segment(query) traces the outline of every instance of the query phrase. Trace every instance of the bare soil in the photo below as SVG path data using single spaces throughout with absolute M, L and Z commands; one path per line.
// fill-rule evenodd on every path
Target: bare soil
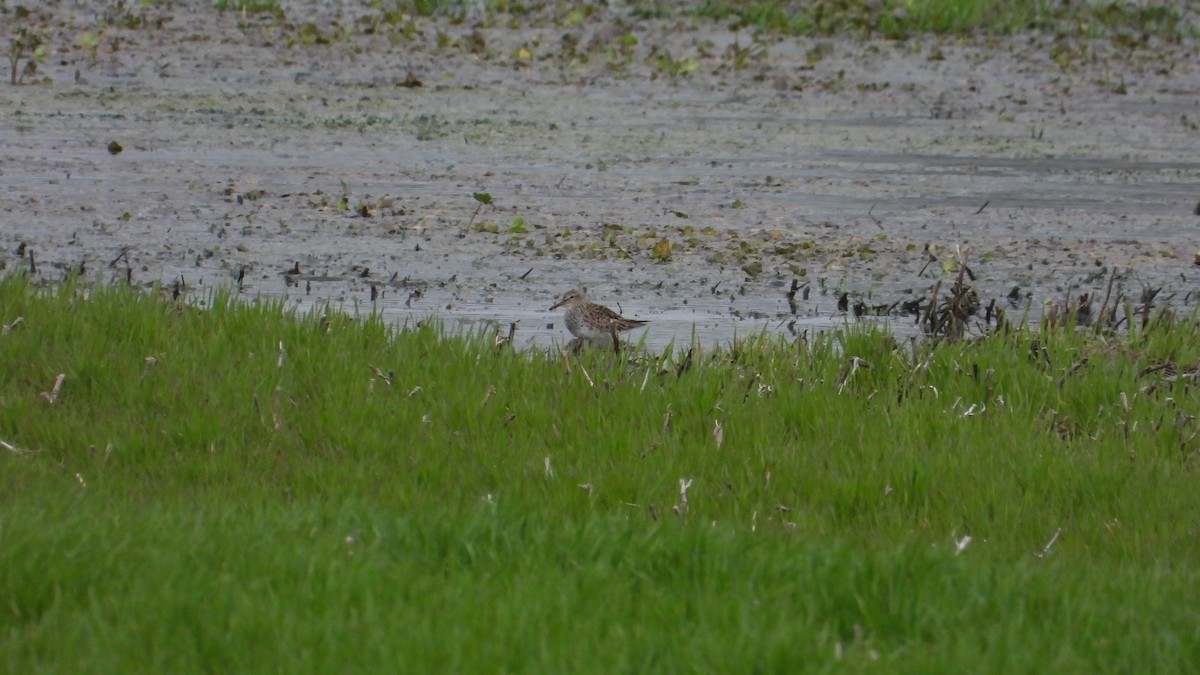
M 1200 64 L 1194 43 L 1063 40 L 1041 35 L 973 39 L 925 37 L 904 42 L 756 37 L 715 23 L 634 21 L 615 9 L 568 26 L 543 29 L 412 19 L 405 35 L 340 5 L 288 8 L 287 21 L 216 11 L 205 1 L 146 10 L 139 26 L 98 25 L 99 11 L 54 2 L 37 11 L 50 51 L 35 75 L 19 86 L 0 85 L 0 265 L 56 281 L 72 270 L 115 282 L 177 284 L 200 296 L 221 285 L 306 308 L 328 301 L 355 311 L 377 310 L 399 323 L 438 317 L 454 328 L 489 330 L 517 321 L 516 343 L 545 345 L 567 337 L 560 316 L 546 310 L 572 286 L 648 325 L 648 345 L 698 338 L 708 345 L 762 329 L 790 333 L 857 320 L 837 305 L 842 294 L 901 331 L 915 330 L 898 303 L 926 296 L 937 281 L 952 282 L 960 259 L 970 267 L 983 303 L 996 299 L 1016 315 L 1110 288 L 1136 299 L 1144 288 L 1162 288 L 1157 300 L 1190 310 L 1196 302 L 1200 179 Z M 80 44 L 88 31 L 101 37 L 94 53 Z

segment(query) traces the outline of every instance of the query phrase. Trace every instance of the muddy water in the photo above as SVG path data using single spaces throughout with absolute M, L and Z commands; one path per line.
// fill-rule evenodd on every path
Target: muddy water
M 1025 36 L 979 44 L 925 39 L 906 43 L 785 40 L 763 44 L 768 55 L 738 70 L 722 53 L 752 40 L 719 27 L 636 24 L 640 52 L 612 67 L 614 53 L 598 46 L 587 63 L 557 57 L 559 35 L 570 30 L 485 29 L 487 58 L 434 44 L 437 30 L 460 39 L 471 27 L 426 22 L 423 37 L 393 45 L 379 35 L 351 34 L 328 46 L 287 46 L 287 32 L 265 20 L 241 19 L 196 5 L 169 10 L 165 29 L 108 29 L 122 41 L 102 47 L 94 61 L 70 37 L 90 20 L 85 13 L 47 10 L 61 23 L 53 58 L 40 69 L 50 83 L 0 88 L 1 265 L 28 269 L 32 250 L 38 277 L 53 281 L 81 265 L 89 276 L 141 284 L 182 282 L 193 293 L 240 284 L 244 296 L 280 298 L 303 310 L 328 302 L 355 311 L 379 311 L 398 324 L 438 317 L 457 329 L 491 330 L 518 320 L 517 343 L 545 345 L 567 337 L 560 317 L 547 311 L 557 295 L 574 286 L 631 317 L 649 320 L 648 345 L 697 338 L 711 344 L 763 329 L 788 334 L 855 321 L 836 307 L 841 293 L 883 306 L 928 293 L 936 281 L 950 282 L 958 258 L 970 264 L 984 302 L 1016 292 L 1015 312 L 1091 292 L 1104 296 L 1116 270 L 1114 289 L 1137 297 L 1143 286 L 1163 287 L 1160 297 L 1188 309 L 1196 299 L 1200 182 L 1200 66 L 1193 43 L 1120 51 L 1103 42 L 1075 44 L 1079 56 L 1063 65 L 1050 58 L 1050 39 Z M 646 55 L 652 43 L 700 65 L 691 74 L 672 76 Z M 611 30 L 612 16 L 576 28 L 582 43 Z M 896 330 L 911 330 L 912 317 L 890 316 Z M 478 209 L 475 192 L 489 193 L 494 203 Z M 423 87 L 397 86 L 411 71 Z M 665 238 L 670 257 L 653 254 Z M 798 283 L 794 312 L 786 293 Z

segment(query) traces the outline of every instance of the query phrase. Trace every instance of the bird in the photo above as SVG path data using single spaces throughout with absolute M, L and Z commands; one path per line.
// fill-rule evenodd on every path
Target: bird
M 607 307 L 589 301 L 582 291 L 573 289 L 566 292 L 558 303 L 549 309 L 554 310 L 565 306 L 565 323 L 569 333 L 582 340 L 592 340 L 606 338 L 611 338 L 615 349 L 619 348 L 618 334 L 645 325 L 647 321 L 626 319 Z

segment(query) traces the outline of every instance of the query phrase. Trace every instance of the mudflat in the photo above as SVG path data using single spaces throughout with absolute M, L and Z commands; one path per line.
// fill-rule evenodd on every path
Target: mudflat
M 516 344 L 546 345 L 569 338 L 559 314 L 547 310 L 565 290 L 576 287 L 628 317 L 649 321 L 646 343 L 659 347 L 674 339 L 716 343 L 760 330 L 789 334 L 861 320 L 885 320 L 898 331 L 917 330 L 902 308 L 969 267 L 980 298 L 1037 320 L 1047 303 L 1121 294 L 1134 302 L 1158 288 L 1155 302 L 1190 311 L 1197 301 L 1200 172 L 1200 68 L 1195 41 L 1064 39 L 1038 34 L 997 38 L 913 37 L 904 41 L 764 36 L 703 20 L 633 20 L 615 8 L 547 29 L 416 17 L 385 24 L 362 6 L 332 2 L 290 11 L 287 18 L 216 11 L 208 1 L 146 8 L 133 20 L 98 20 L 101 10 L 50 3 L 20 20 L 43 31 L 47 58 L 17 86 L 0 85 L 0 205 L 0 265 L 52 282 L 74 272 L 117 283 L 161 284 L 201 298 L 218 286 L 308 309 L 327 302 L 351 311 L 377 311 L 399 323 L 439 318 L 453 330 L 515 330 Z

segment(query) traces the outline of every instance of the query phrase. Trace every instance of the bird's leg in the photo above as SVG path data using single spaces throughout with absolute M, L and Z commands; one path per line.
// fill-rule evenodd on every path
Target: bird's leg
M 620 343 L 617 330 L 614 326 L 611 330 L 611 335 L 613 342 L 614 353 L 619 354 L 620 350 Z

